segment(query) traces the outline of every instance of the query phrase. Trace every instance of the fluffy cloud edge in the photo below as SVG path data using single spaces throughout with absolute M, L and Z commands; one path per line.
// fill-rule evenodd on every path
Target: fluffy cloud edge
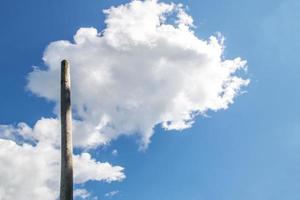
M 57 41 L 49 44 L 44 53 L 43 59 L 47 67 L 46 69 L 35 68 L 28 76 L 28 83 L 27 88 L 33 93 L 56 103 L 56 114 L 59 109 L 59 64 L 61 59 L 68 59 L 71 63 L 73 102 L 74 110 L 77 120 L 75 124 L 83 135 L 75 133 L 81 139 L 76 145 L 86 148 L 94 147 L 108 143 L 122 135 L 129 135 L 134 134 L 140 136 L 140 147 L 145 149 L 150 142 L 154 127 L 160 125 L 166 130 L 182 130 L 191 127 L 197 115 L 204 114 L 210 110 L 217 111 L 221 109 L 226 109 L 233 103 L 236 96 L 240 94 L 240 89 L 251 82 L 236 75 L 237 71 L 246 69 L 246 61 L 238 57 L 234 59 L 223 59 L 224 48 L 222 36 L 212 36 L 206 40 L 197 37 L 193 30 L 193 18 L 185 12 L 182 4 L 164 3 L 155 0 L 141 1 L 137 0 L 132 2 L 105 10 L 106 18 L 106 27 L 100 31 L 92 27 L 88 28 L 80 28 L 74 36 L 74 41 Z
M 8 200 L 17 199 L 39 199 L 52 200 L 57 198 L 59 194 L 60 160 L 60 154 L 59 145 L 54 145 L 52 138 L 55 130 L 51 124 L 58 122 L 54 119 L 43 118 L 35 124 L 34 128 L 30 128 L 26 123 L 20 123 L 16 126 L 8 125 L 0 125 L 0 167 L 1 171 L 0 180 L 0 198 L 4 198 Z M 121 181 L 125 179 L 124 168 L 119 166 L 113 166 L 106 162 L 104 163 L 94 160 L 89 153 L 85 152 L 74 156 L 74 184 L 83 184 L 89 181 L 102 181 L 106 182 Z
M 38 96 L 57 103 L 54 113 L 58 114 L 59 106 L 59 61 L 66 58 L 71 61 L 73 71 L 72 77 L 77 81 L 73 81 L 74 97 L 74 108 L 76 119 L 74 123 L 74 136 L 75 146 L 87 149 L 106 144 L 122 135 L 136 134 L 141 137 L 140 147 L 145 149 L 150 142 L 154 127 L 160 125 L 167 130 L 181 130 L 191 127 L 196 116 L 211 110 L 215 111 L 228 108 L 243 87 L 249 84 L 249 80 L 237 76 L 236 71 L 246 69 L 246 62 L 240 58 L 225 60 L 223 56 L 224 46 L 221 40 L 213 36 L 206 40 L 196 37 L 193 31 L 193 18 L 186 13 L 181 4 L 164 3 L 154 0 L 141 1 L 137 0 L 124 5 L 117 6 L 106 10 L 106 28 L 100 32 L 94 28 L 80 28 L 74 36 L 74 41 L 57 41 L 50 44 L 45 51 L 43 59 L 48 68 L 44 69 L 37 67 L 28 75 L 28 82 L 27 89 Z M 4 172 L 0 180 L 6 183 L 0 189 L 0 198 L 10 199 L 54 199 L 58 196 L 59 158 L 59 119 L 53 118 L 42 118 L 31 128 L 25 123 L 20 123 L 16 126 L 8 125 L 0 125 L 0 158 L 2 162 L 0 168 Z M 111 182 L 124 180 L 125 176 L 122 167 L 96 161 L 87 153 L 74 155 L 75 171 L 75 182 L 81 184 L 90 180 Z M 82 189 L 76 191 L 81 198 L 87 198 L 88 192 Z M 175 15 L 175 20 L 169 24 L 169 17 Z M 103 101 L 102 96 L 107 96 L 110 101 Z M 15 177 L 13 173 L 17 174 L 21 171 L 25 172 Z M 32 176 L 38 176 L 33 181 Z M 90 99 L 89 94 L 94 97 Z M 33 190 L 29 190 L 30 185 Z

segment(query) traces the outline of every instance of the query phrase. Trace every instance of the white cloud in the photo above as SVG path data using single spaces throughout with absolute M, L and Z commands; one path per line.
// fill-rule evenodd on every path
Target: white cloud
M 79 138 L 77 145 L 84 147 L 91 147 L 107 143 L 121 135 L 138 134 L 141 140 L 141 146 L 146 147 L 150 141 L 155 126 L 160 124 L 167 130 L 179 130 L 191 127 L 196 116 L 209 110 L 226 109 L 233 101 L 242 86 L 247 84 L 248 80 L 243 79 L 235 75 L 236 70 L 245 68 L 246 62 L 239 58 L 224 60 L 223 55 L 224 46 L 221 41 L 212 35 L 208 40 L 201 39 L 196 36 L 191 28 L 193 19 L 182 9 L 182 5 L 160 3 L 154 0 L 136 1 L 106 10 L 106 29 L 98 31 L 94 28 L 80 28 L 74 36 L 74 42 L 64 41 L 53 42 L 47 48 L 43 56 L 47 69 L 37 68 L 28 76 L 28 89 L 37 95 L 59 103 L 59 85 L 60 61 L 65 58 L 69 60 L 71 64 L 73 109 L 81 129 L 80 133 L 75 131 L 75 135 Z M 174 15 L 178 17 L 172 23 Z
M 145 148 L 149 143 L 155 126 L 160 125 L 167 130 L 181 130 L 192 126 L 195 116 L 203 114 L 209 110 L 215 111 L 228 108 L 243 86 L 249 82 L 235 75 L 236 70 L 244 69 L 246 62 L 239 58 L 224 60 L 223 55 L 224 47 L 221 40 L 213 36 L 206 40 L 196 37 L 193 31 L 193 18 L 184 11 L 182 5 L 160 3 L 154 0 L 140 1 L 136 0 L 124 5 L 113 7 L 105 11 L 106 17 L 106 29 L 99 31 L 92 27 L 79 29 L 74 37 L 74 42 L 64 41 L 51 42 L 43 54 L 47 69 L 36 67 L 28 76 L 28 83 L 27 88 L 36 95 L 43 97 L 56 103 L 55 111 L 57 115 L 59 109 L 60 63 L 61 59 L 68 59 L 71 64 L 72 86 L 72 100 L 74 111 L 74 145 L 83 149 L 87 149 L 108 143 L 122 135 L 136 134 L 140 136 L 141 147 Z M 0 199 L 10 200 L 15 199 L 46 199 L 53 200 L 58 197 L 59 177 L 59 160 L 60 126 L 58 118 L 42 118 L 31 128 L 25 123 L 19 123 L 16 127 L 11 125 L 0 125 Z M 75 183 L 83 183 L 90 180 L 101 181 L 119 181 L 125 178 L 122 167 L 96 161 L 87 152 L 74 156 L 75 176 Z M 76 191 L 75 195 L 88 198 L 88 192 L 82 189 Z
M 114 191 L 109 192 L 104 195 L 107 197 L 112 197 L 118 194 L 120 192 L 118 190 L 114 190 Z
M 113 157 L 114 156 L 117 156 L 118 154 L 118 150 L 116 149 L 115 148 L 112 152 Z
M 104 180 L 107 182 L 118 181 L 122 180 L 126 177 L 123 173 L 123 168 L 119 166 L 115 166 L 115 167 L 111 166 L 108 162 L 103 163 L 99 162 L 91 158 L 90 154 L 86 153 L 82 153 L 81 155 L 77 156 L 75 156 L 75 163 L 76 161 L 75 170 L 75 182 L 78 183 L 82 183 L 86 182 L 90 180 L 95 180 L 99 181 Z
M 76 199 L 77 198 L 82 199 L 86 199 L 92 195 L 86 190 L 84 189 L 77 189 L 75 190 L 74 191 L 74 198 Z
M 1 171 L 0 176 L 0 199 L 11 200 L 19 199 L 26 200 L 38 199 L 53 200 L 58 196 L 59 178 L 59 171 L 58 152 L 48 145 L 43 144 L 39 144 L 36 146 L 32 146 L 27 144 L 21 145 L 17 145 L 14 141 L 0 139 L 0 167 Z
M 60 151 L 57 144 L 52 143 L 58 139 L 55 137 L 57 130 L 57 121 L 53 119 L 41 118 L 32 129 L 24 123 L 17 124 L 17 127 L 0 125 L 0 138 L 5 138 L 0 140 L 0 191 L 0 199 L 11 200 L 19 199 L 26 200 L 38 199 L 53 200 L 58 197 L 60 173 Z M 74 176 L 75 184 L 81 184 L 91 180 L 111 182 L 112 181 L 122 181 L 125 177 L 122 166 L 113 166 L 108 163 L 102 163 L 92 159 L 90 154 L 86 153 L 74 156 Z M 14 140 L 8 138 L 13 138 L 20 143 L 18 145 Z

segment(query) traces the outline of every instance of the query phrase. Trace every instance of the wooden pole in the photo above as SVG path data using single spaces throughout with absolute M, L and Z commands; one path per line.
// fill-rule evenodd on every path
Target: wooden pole
M 73 170 L 72 157 L 73 153 L 72 136 L 72 121 L 71 98 L 71 90 L 70 73 L 70 69 L 69 64 L 65 59 L 61 63 L 61 170 L 60 193 L 60 200 L 73 200 Z

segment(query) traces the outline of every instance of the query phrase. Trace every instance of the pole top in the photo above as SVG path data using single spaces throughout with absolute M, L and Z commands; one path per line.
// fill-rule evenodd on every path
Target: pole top
M 69 64 L 67 60 L 65 59 L 61 61 L 61 65 L 64 66 L 68 65 Z

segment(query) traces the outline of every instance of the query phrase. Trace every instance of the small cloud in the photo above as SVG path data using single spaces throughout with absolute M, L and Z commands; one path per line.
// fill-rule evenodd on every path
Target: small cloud
M 76 189 L 74 192 L 74 198 L 76 199 L 77 198 L 82 199 L 86 199 L 91 196 L 90 195 L 90 194 L 87 190 L 83 189 Z
M 112 197 L 118 194 L 119 192 L 119 190 L 116 190 L 109 192 L 104 195 L 107 197 Z
M 118 150 L 116 149 L 115 148 L 112 152 L 113 157 L 114 156 L 117 156 L 118 154 Z

